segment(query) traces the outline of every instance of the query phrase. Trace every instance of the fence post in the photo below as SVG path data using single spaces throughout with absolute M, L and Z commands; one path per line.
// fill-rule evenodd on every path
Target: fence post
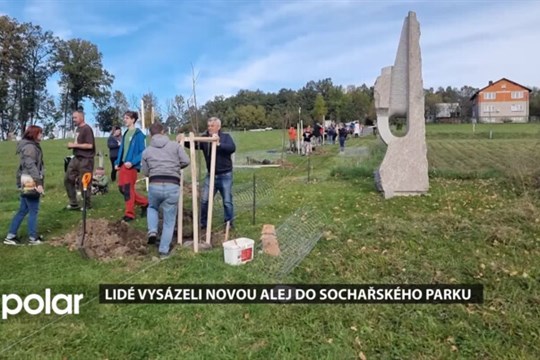
M 252 221 L 252 225 L 255 225 L 256 221 L 256 175 L 254 171 L 253 176 L 253 206 Z
M 311 157 L 308 157 L 308 171 L 307 180 L 308 184 L 310 182 L 310 178 L 311 164 Z

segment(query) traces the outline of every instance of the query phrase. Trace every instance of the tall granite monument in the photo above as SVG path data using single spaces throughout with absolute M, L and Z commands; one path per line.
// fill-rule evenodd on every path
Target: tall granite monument
M 387 145 L 386 153 L 377 175 L 378 187 L 384 194 L 385 199 L 395 196 L 418 195 L 427 193 L 429 186 L 427 152 L 425 135 L 424 98 L 421 61 L 421 52 L 419 43 L 420 33 L 420 27 L 414 12 L 409 12 L 404 22 L 394 66 L 382 68 L 381 75 L 377 78 L 374 88 L 375 103 L 377 118 L 377 124 L 380 136 Z M 396 137 L 390 132 L 389 119 L 393 116 L 407 117 L 407 133 L 402 137 Z

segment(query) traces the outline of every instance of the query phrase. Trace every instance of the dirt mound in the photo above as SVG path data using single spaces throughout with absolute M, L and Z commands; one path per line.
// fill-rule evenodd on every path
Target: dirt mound
M 282 166 L 282 168 L 288 168 L 288 169 L 296 167 L 294 166 L 296 165 L 292 163 L 284 159 L 284 160 L 279 159 L 275 161 L 275 163 Z
M 312 148 L 314 154 L 321 155 L 325 155 L 331 153 L 332 149 L 329 148 L 324 146 L 319 145 L 317 146 L 314 145 Z
M 147 236 L 146 232 L 135 229 L 127 223 L 120 221 L 113 222 L 103 219 L 87 219 L 86 228 L 86 235 L 84 241 L 84 247 L 87 253 L 90 258 L 104 261 L 127 258 L 134 259 L 141 259 L 145 257 L 150 253 L 154 251 L 155 247 L 147 245 Z M 82 233 L 82 222 L 70 232 L 60 238 L 54 238 L 47 242 L 53 246 L 66 246 L 72 251 L 77 251 Z M 193 240 L 192 213 L 191 209 L 184 209 L 183 224 L 183 231 L 182 233 L 184 242 Z M 224 225 L 212 230 L 212 245 L 215 247 L 221 246 L 225 236 L 225 230 Z M 177 230 L 176 223 L 171 244 L 171 249 L 177 245 Z M 199 231 L 201 241 L 205 241 L 205 236 L 206 232 Z M 162 220 L 160 216 L 158 229 L 162 230 Z M 233 231 L 231 231 L 229 237 L 234 236 Z M 161 235 L 159 232 L 158 237 L 158 242 Z
M 104 219 L 88 219 L 86 225 L 86 235 L 84 241 L 86 252 L 90 258 L 108 261 L 106 260 L 121 259 L 126 257 L 135 258 L 140 258 L 147 255 L 149 249 L 147 245 L 146 233 L 132 228 L 126 223 L 121 221 L 111 222 Z M 54 246 L 58 246 L 67 245 L 71 251 L 76 251 L 79 240 L 82 233 L 82 223 L 77 228 L 62 238 L 51 239 L 50 244 Z

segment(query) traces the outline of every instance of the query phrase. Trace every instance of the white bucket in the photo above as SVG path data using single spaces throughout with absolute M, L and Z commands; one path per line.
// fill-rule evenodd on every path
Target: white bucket
M 254 240 L 247 238 L 240 238 L 228 241 L 223 243 L 224 253 L 224 259 L 227 264 L 234 265 L 240 265 L 250 261 L 253 259 Z

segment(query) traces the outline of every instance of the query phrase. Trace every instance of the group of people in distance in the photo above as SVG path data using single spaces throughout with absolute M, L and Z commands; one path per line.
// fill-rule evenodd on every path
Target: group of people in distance
M 317 123 L 314 129 L 309 125 L 303 129 L 302 136 L 302 144 L 303 148 L 301 150 L 302 155 L 310 155 L 312 152 L 312 140 L 315 136 L 317 145 L 322 145 L 322 134 L 326 130 Z M 343 123 L 339 124 L 337 133 L 334 125 L 329 126 L 326 132 L 330 144 L 334 144 L 335 140 L 335 137 L 339 137 L 340 153 L 343 153 L 345 148 L 345 142 L 349 134 L 347 127 Z M 295 126 L 291 125 L 288 131 L 289 141 L 289 151 L 295 154 L 298 150 L 297 145 L 297 131 Z
M 114 128 L 108 140 L 112 170 L 111 179 L 117 181 L 118 189 L 124 198 L 125 208 L 122 221 L 130 222 L 135 219 L 135 206 L 141 206 L 141 217 L 147 217 L 148 244 L 156 244 L 158 240 L 159 210 L 163 212 L 163 225 L 159 242 L 159 256 L 163 259 L 170 255 L 170 248 L 177 216 L 180 187 L 181 171 L 191 163 L 183 147 L 189 147 L 189 141 L 182 144 L 169 139 L 161 122 L 152 124 L 149 129 L 151 141 L 146 147 L 146 135 L 135 126 L 139 114 L 134 111 L 127 111 L 123 118 L 126 129 L 122 135 L 120 127 Z M 10 225 L 3 243 L 9 245 L 22 245 L 17 233 L 24 218 L 28 215 L 28 245 L 37 245 L 43 243 L 43 237 L 37 232 L 37 222 L 40 200 L 44 193 L 44 169 L 43 152 L 40 145 L 43 135 L 43 128 L 33 125 L 27 128 L 17 146 L 16 153 L 20 159 L 16 177 L 17 188 L 20 192 L 20 205 Z M 77 198 L 77 188 L 81 186 L 81 180 L 84 173 L 93 173 L 96 148 L 93 130 L 86 122 L 83 111 L 74 111 L 73 120 L 76 130 L 75 141 L 67 143 L 67 148 L 72 150 L 73 154 L 65 170 L 64 184 L 69 202 L 67 210 L 82 210 Z M 221 131 L 221 120 L 212 116 L 208 121 L 207 131 L 201 136 L 217 138 L 217 146 L 215 168 L 215 191 L 220 193 L 223 199 L 224 211 L 224 223 L 229 222 L 233 228 L 234 210 L 232 194 L 233 174 L 232 154 L 236 151 L 236 146 L 231 136 Z M 207 169 L 207 174 L 201 196 L 201 207 L 200 222 L 202 229 L 206 228 L 208 211 L 211 155 L 209 142 L 195 142 L 196 149 L 203 151 Z M 140 171 L 149 179 L 148 193 L 147 197 L 137 192 L 135 187 Z M 92 208 L 92 193 L 86 190 L 84 203 L 87 210 Z

